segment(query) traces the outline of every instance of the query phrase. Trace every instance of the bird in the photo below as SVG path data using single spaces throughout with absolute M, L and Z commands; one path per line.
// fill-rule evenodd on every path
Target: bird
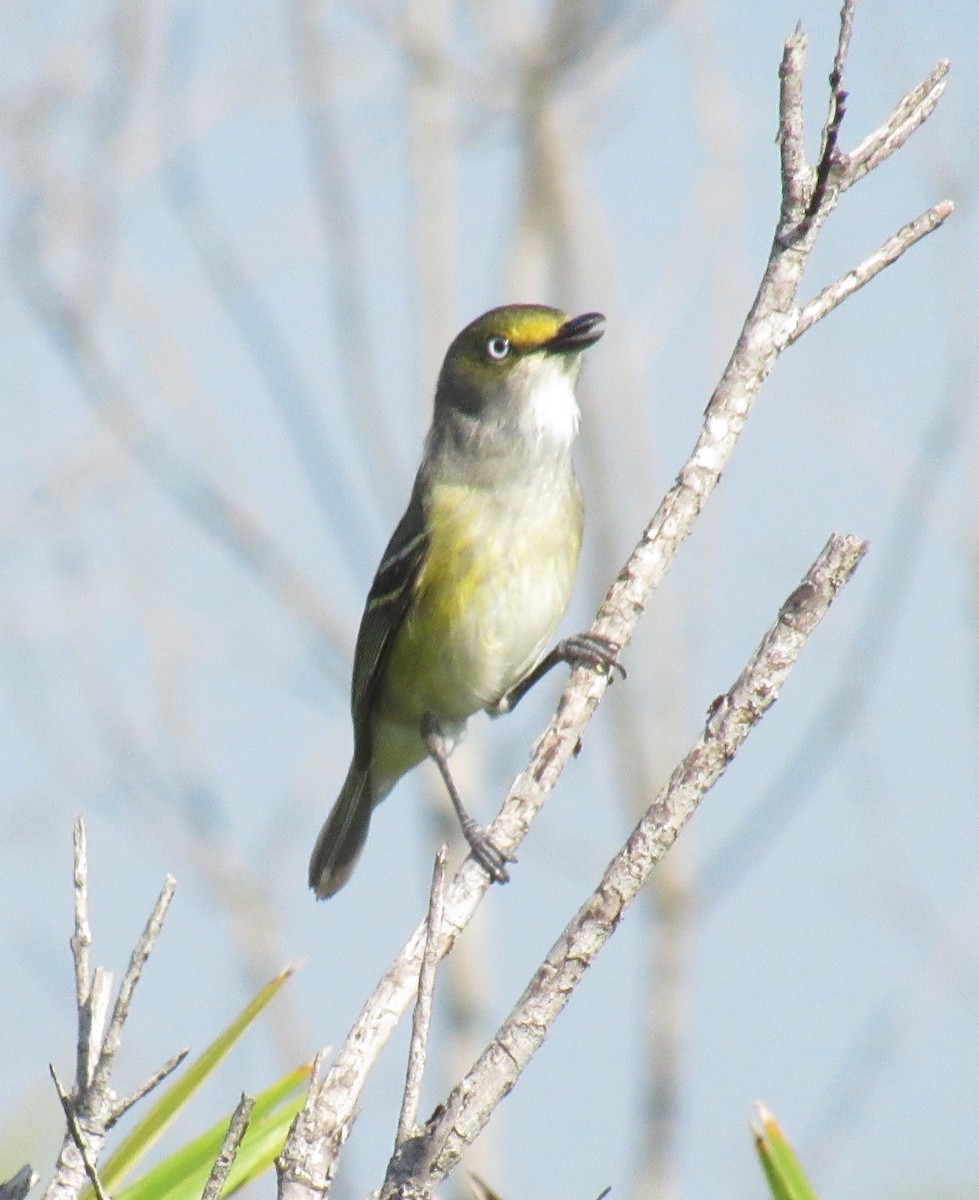
M 573 317 L 556 308 L 532 304 L 513 304 L 489 310 L 466 326 L 449 345 L 437 380 L 431 424 L 408 504 L 382 556 L 367 597 L 355 647 L 351 692 L 354 750 L 345 782 L 316 840 L 309 864 L 309 884 L 319 900 L 332 896 L 348 882 L 365 844 L 373 811 L 406 773 L 428 757 L 437 765 L 471 851 L 493 881 L 507 881 L 506 858 L 464 808 L 447 761 L 472 715 L 483 709 L 493 717 L 509 711 L 559 661 L 621 671 L 615 643 L 589 632 L 564 639 L 546 650 L 571 598 L 582 543 L 584 504 L 571 459 L 581 413 L 574 393 L 583 351 L 602 338 L 606 318 L 596 311 Z

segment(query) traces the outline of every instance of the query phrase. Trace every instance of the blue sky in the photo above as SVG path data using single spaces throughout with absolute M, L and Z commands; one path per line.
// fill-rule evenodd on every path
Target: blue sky
M 76 811 L 89 819 L 97 960 L 120 970 L 166 871 L 178 877 L 178 900 L 134 1013 L 119 1089 L 133 1085 L 181 1044 L 201 1048 L 275 969 L 306 960 L 279 1012 L 200 1101 L 198 1125 L 300 1057 L 337 1040 L 424 910 L 432 838 L 431 779 L 421 769 L 378 811 L 362 867 L 340 897 L 316 906 L 304 886 L 308 849 L 347 769 L 349 653 L 372 570 L 405 501 L 429 413 L 434 373 L 449 337 L 482 309 L 515 298 L 607 313 L 609 330 L 586 364 L 580 468 L 590 511 L 584 564 L 566 632 L 585 625 L 687 453 L 760 276 L 777 213 L 777 71 L 782 41 L 800 19 L 809 37 L 808 136 L 815 152 L 837 26 L 835 2 L 675 3 L 659 16 L 625 4 L 607 8 L 629 33 L 567 76 L 549 111 L 571 212 L 570 276 L 542 265 L 528 226 L 515 84 L 548 6 L 451 7 L 443 33 L 454 64 L 443 90 L 426 93 L 411 71 L 401 8 L 339 4 L 320 22 L 334 154 L 318 193 L 289 32 L 295 5 L 221 0 L 210 5 L 8 4 L 0 20 L 1 129 L 0 505 L 0 970 L 8 986 L 0 1171 L 53 1158 L 57 1112 L 46 1063 L 71 1061 L 70 833 Z M 490 893 L 468 951 L 489 969 L 477 988 L 477 1035 L 490 1035 L 634 821 L 636 773 L 654 790 L 698 732 L 708 703 L 727 688 L 832 529 L 869 537 L 871 554 L 808 647 L 781 699 L 680 839 L 667 868 L 690 902 L 683 937 L 677 1196 L 759 1194 L 747 1125 L 752 1100 L 765 1099 L 811 1162 L 820 1193 L 851 1198 L 972 1194 L 979 1171 L 977 989 L 977 510 L 975 485 L 976 171 L 979 23 L 970 4 L 866 3 L 857 11 L 842 146 L 854 146 L 945 55 L 954 63 L 947 96 L 904 151 L 845 196 L 822 236 L 803 290 L 810 296 L 927 206 L 951 195 L 957 215 L 784 354 L 768 382 L 724 479 L 627 651 L 628 683 L 614 687 L 525 846 L 511 885 Z M 490 1181 L 503 1195 L 629 1193 L 638 1159 L 648 975 L 665 943 L 641 910 L 632 912 L 491 1127 Z M 456 765 L 480 813 L 491 814 L 558 696 L 554 679 L 503 722 L 477 721 Z M 375 1187 L 392 1141 L 405 1053 L 399 1042 L 378 1066 L 345 1159 L 351 1189 Z M 272 547 L 261 571 L 242 565 L 202 499 L 204 486 L 234 500 Z M 43 305 L 53 295 L 72 298 L 99 351 L 88 368 Z M 847 719 L 824 747 L 820 721 L 846 701 Z M 440 1099 L 456 1053 L 447 1039 L 443 1077 L 430 1080 L 428 1105 Z M 414 29 L 423 42 L 436 9 L 419 4 Z M 447 137 L 441 157 L 418 131 Z

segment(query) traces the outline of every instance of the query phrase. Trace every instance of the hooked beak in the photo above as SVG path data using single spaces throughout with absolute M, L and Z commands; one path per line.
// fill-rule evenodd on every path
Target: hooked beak
M 558 352 L 579 351 L 595 343 L 603 336 L 605 316 L 601 313 L 593 312 L 572 318 L 565 322 L 558 331 L 544 346 L 545 350 Z

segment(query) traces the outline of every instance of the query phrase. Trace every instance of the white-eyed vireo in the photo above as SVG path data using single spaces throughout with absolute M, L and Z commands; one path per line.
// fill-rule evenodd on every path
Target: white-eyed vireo
M 582 539 L 583 499 L 572 466 L 572 450 L 580 415 L 574 391 L 582 351 L 602 337 L 604 317 L 596 312 L 573 318 L 551 307 L 515 305 L 491 310 L 467 326 L 450 345 L 437 382 L 433 419 L 409 504 L 386 549 L 369 592 L 356 643 L 351 700 L 355 751 L 343 788 L 313 847 L 308 881 L 320 899 L 336 893 L 349 878 L 364 845 L 372 811 L 406 772 L 430 755 L 438 765 L 474 855 L 495 880 L 507 879 L 503 856 L 466 812 L 448 773 L 447 758 L 472 715 L 481 708 L 494 715 L 510 710 L 531 685 L 560 660 L 613 666 L 615 647 L 584 634 L 544 651 L 571 597 Z

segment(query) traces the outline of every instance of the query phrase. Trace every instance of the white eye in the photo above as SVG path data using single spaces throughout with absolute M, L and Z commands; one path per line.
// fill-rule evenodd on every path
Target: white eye
M 508 338 L 501 335 L 495 335 L 487 340 L 486 347 L 486 352 L 489 358 L 495 361 L 502 361 L 509 355 L 511 348 L 511 344 Z

